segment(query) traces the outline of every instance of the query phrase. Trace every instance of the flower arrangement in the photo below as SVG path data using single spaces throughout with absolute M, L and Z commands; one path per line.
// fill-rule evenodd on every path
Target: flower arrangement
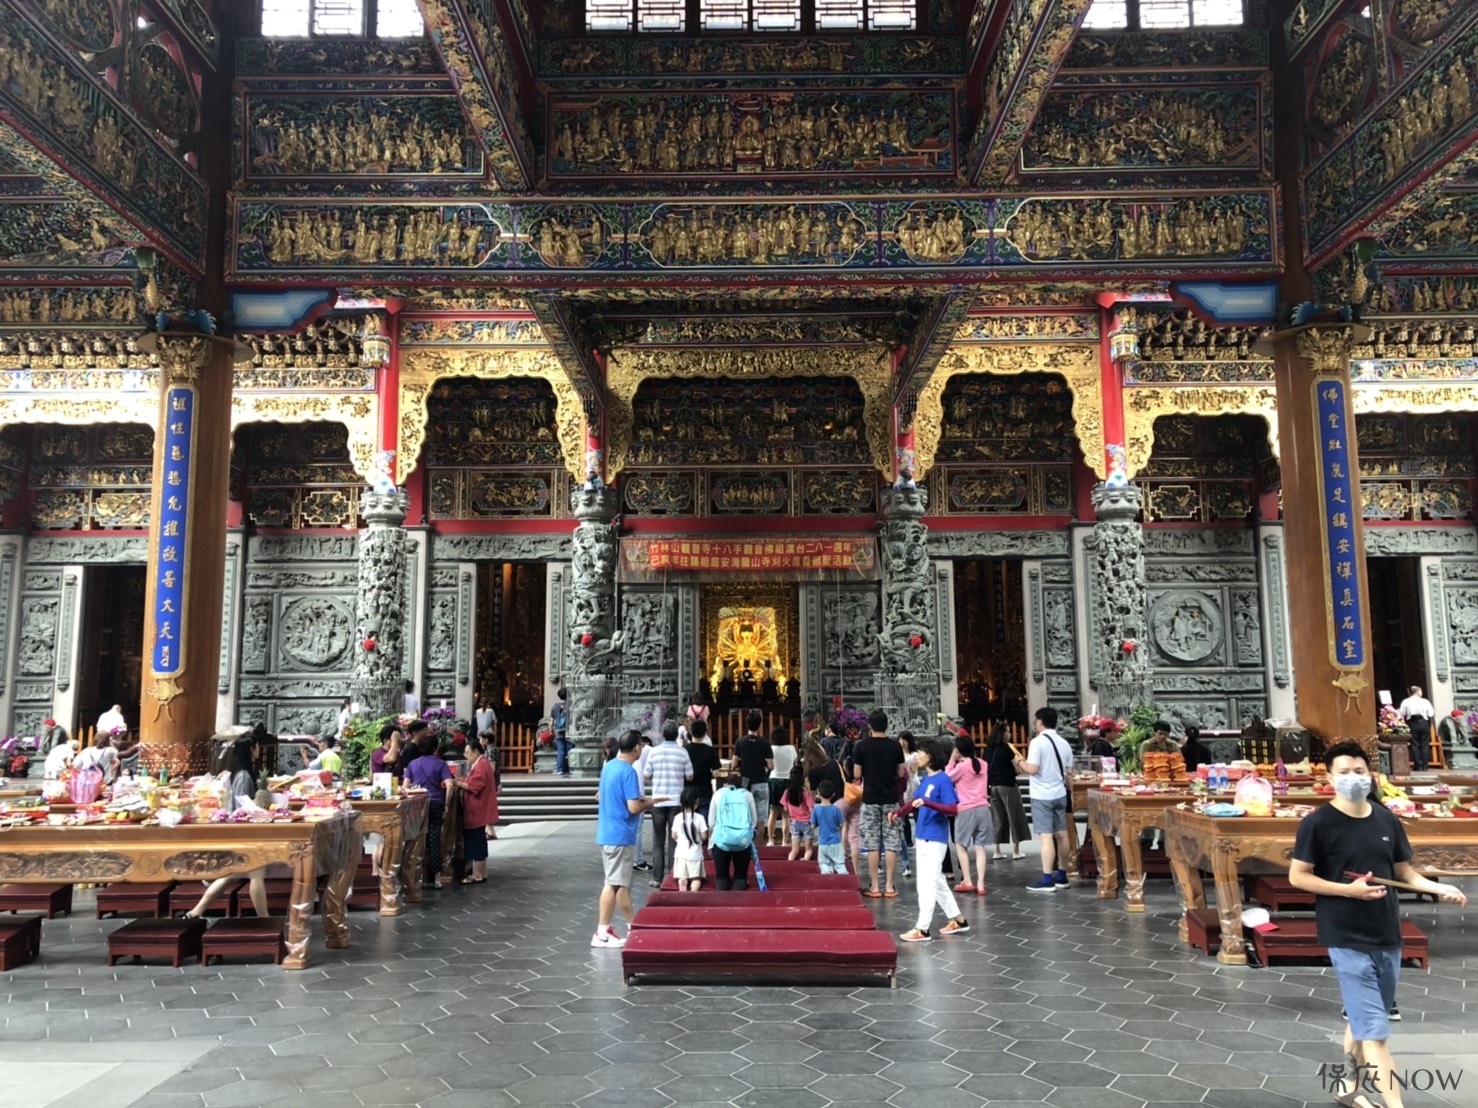
M 1380 710 L 1378 717 L 1378 731 L 1380 735 L 1410 734 L 1409 725 L 1398 709 L 1390 705 L 1383 705 Z
M 1079 731 L 1096 731 L 1106 734 L 1111 734 L 1122 725 L 1112 717 L 1095 714 L 1088 714 L 1079 718 L 1077 725 Z
M 1472 709 L 1467 709 L 1462 717 L 1462 722 L 1465 729 L 1470 735 L 1478 732 L 1478 710 Z
M 847 735 L 855 733 L 859 735 L 865 732 L 870 732 L 870 726 L 864 713 L 855 708 L 844 706 L 836 711 L 832 718 L 832 724 L 834 731 L 841 735 Z

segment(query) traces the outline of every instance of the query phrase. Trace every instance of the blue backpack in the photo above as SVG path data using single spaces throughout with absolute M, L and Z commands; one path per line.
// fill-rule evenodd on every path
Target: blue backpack
M 753 829 L 749 807 L 744 800 L 749 794 L 739 788 L 725 787 L 717 795 L 718 802 L 715 814 L 715 823 L 710 841 L 714 847 L 725 851 L 738 852 L 750 850 L 753 839 Z

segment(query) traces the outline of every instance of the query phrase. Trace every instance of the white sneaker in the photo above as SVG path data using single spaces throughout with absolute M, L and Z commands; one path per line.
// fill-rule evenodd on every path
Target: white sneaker
M 605 948 L 614 949 L 624 947 L 626 940 L 613 930 L 609 928 L 603 931 L 599 930 L 593 935 L 590 945 L 594 948 Z

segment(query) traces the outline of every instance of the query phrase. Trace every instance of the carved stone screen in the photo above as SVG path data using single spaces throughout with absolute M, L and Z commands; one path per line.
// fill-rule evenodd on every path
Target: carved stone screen
M 1360 470 L 1360 487 L 1364 518 L 1371 521 L 1466 520 L 1472 518 L 1475 471 L 1470 414 L 1457 412 L 1427 415 L 1398 413 L 1356 415 L 1356 425 Z
M 1243 522 L 1251 519 L 1266 468 L 1262 463 L 1270 457 L 1266 423 L 1259 417 L 1239 415 L 1210 416 L 1162 416 L 1154 422 L 1155 445 L 1149 463 L 1139 476 L 1145 499 L 1145 519 L 1152 522 L 1191 523 Z
M 568 498 L 563 459 L 555 425 L 556 400 L 552 389 L 546 381 L 523 378 L 493 381 L 458 377 L 436 383 L 427 401 L 427 441 L 422 456 L 429 469 L 429 515 L 435 519 L 481 519 L 568 516 Z
M 1066 515 L 1072 512 L 1072 462 L 1077 453 L 1076 427 L 1072 417 L 1072 394 L 1063 378 L 1046 373 L 1006 377 L 970 374 L 951 378 L 942 398 L 943 418 L 930 497 L 932 509 L 943 514 L 990 515 Z
M 95 426 L 64 426 L 45 424 L 33 426 L 15 425 L 0 431 L 0 499 L 12 499 L 17 493 L 22 472 L 31 491 L 29 518 L 36 530 L 90 530 L 143 529 L 149 526 L 149 500 L 154 434 L 149 426 L 130 424 L 107 424 Z

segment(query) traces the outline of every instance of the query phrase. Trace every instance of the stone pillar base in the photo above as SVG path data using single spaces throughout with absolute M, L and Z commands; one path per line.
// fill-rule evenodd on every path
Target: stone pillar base
M 139 762 L 140 772 L 147 770 L 152 777 L 160 767 L 166 768 L 172 780 L 201 775 L 210 772 L 212 744 L 206 740 L 188 743 L 146 742 L 141 745 Z

